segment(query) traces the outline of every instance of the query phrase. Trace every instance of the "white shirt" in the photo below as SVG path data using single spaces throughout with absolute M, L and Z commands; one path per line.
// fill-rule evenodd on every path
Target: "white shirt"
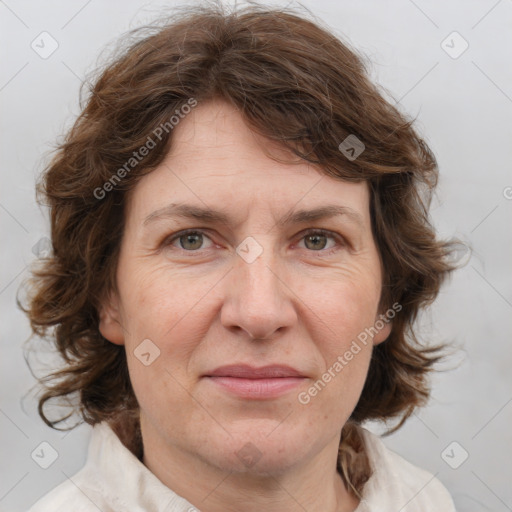
M 78 473 L 52 490 L 32 507 L 28 512 L 198 512 L 193 505 L 167 487 L 126 448 L 105 422 L 93 427 L 86 464 Z M 363 497 L 355 512 L 455 512 L 453 501 L 444 486 L 431 474 L 414 466 L 386 447 L 379 437 L 363 429 L 368 455 L 374 472 L 364 486 Z

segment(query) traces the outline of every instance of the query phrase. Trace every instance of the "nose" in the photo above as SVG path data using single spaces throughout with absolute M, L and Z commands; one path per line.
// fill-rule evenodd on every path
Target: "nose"
M 282 334 L 297 322 L 298 317 L 294 304 L 294 295 L 284 273 L 282 265 L 278 265 L 270 254 L 270 250 L 264 250 L 262 254 L 250 263 L 237 255 L 235 260 L 234 267 L 229 273 L 225 282 L 225 297 L 221 312 L 221 322 L 224 327 L 233 331 L 244 331 L 253 339 L 263 340 L 273 337 L 278 331 Z

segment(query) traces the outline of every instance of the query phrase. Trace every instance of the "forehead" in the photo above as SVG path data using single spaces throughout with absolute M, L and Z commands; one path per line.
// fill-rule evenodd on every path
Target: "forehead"
M 210 101 L 199 105 L 183 118 L 173 130 L 171 148 L 164 160 L 155 170 L 142 178 L 130 195 L 129 211 L 135 210 L 138 217 L 145 217 L 171 203 L 186 203 L 222 211 L 239 210 L 246 217 L 249 212 L 272 211 L 280 218 L 291 210 L 302 210 L 316 208 L 326 204 L 341 206 L 358 213 L 363 218 L 368 217 L 369 193 L 366 182 L 357 183 L 349 182 L 326 175 L 317 167 L 299 158 L 284 147 L 267 139 L 251 130 L 235 107 L 220 101 Z

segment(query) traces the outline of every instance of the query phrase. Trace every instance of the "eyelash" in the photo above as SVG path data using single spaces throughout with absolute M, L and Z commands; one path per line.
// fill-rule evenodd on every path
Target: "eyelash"
M 341 247 L 346 246 L 345 240 L 339 235 L 330 231 L 322 229 L 310 229 L 302 234 L 300 240 L 303 240 L 306 236 L 318 235 L 325 236 L 334 240 L 337 242 L 337 246 L 329 249 L 322 249 L 317 251 L 311 250 L 308 252 L 321 253 L 321 257 L 328 256 L 341 249 Z M 174 234 L 168 237 L 163 241 L 162 246 L 170 246 L 176 240 L 189 234 L 200 234 L 210 239 L 206 232 L 200 229 L 187 229 Z M 192 254 L 201 252 L 201 249 L 195 250 L 187 250 L 180 248 L 176 248 L 182 251 Z

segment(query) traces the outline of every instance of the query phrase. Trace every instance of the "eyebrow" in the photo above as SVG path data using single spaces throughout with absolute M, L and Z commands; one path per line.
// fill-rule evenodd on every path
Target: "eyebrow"
M 148 215 L 143 222 L 144 226 L 158 220 L 179 217 L 177 218 L 191 219 L 202 222 L 209 223 L 221 223 L 229 225 L 231 223 L 229 216 L 220 211 L 209 208 L 186 204 L 171 203 L 171 204 L 156 210 Z M 283 216 L 276 224 L 283 226 L 311 222 L 338 216 L 344 216 L 351 221 L 357 224 L 362 228 L 364 225 L 363 217 L 356 211 L 348 207 L 340 205 L 332 205 L 328 204 L 313 209 L 292 211 Z

